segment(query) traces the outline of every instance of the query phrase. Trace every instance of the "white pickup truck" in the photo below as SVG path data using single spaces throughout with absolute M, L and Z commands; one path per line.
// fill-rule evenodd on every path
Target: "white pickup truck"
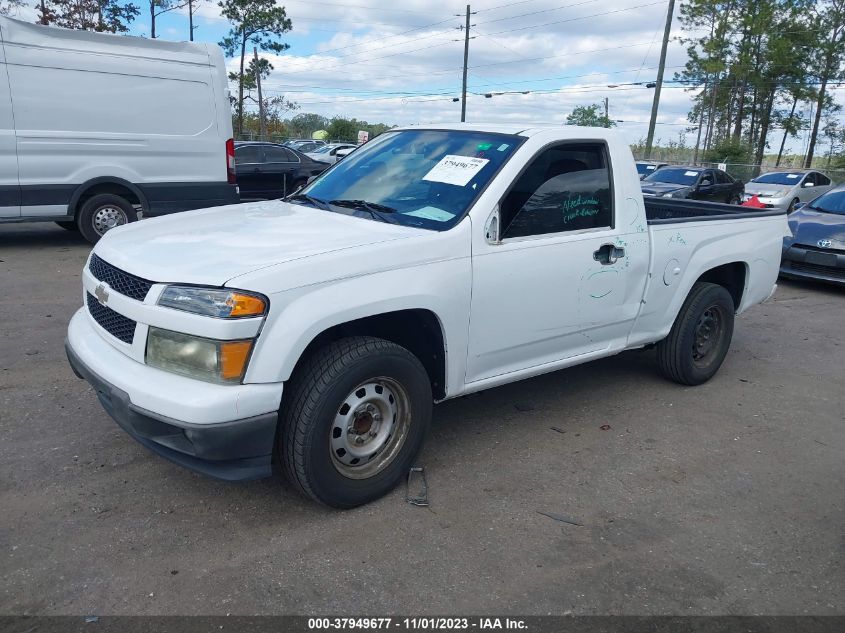
M 631 150 L 615 132 L 598 128 L 447 125 L 398 128 L 371 141 L 286 200 L 227 206 L 154 219 L 112 229 L 95 247 L 83 271 L 83 306 L 70 321 L 66 348 L 73 370 L 93 385 L 105 409 L 133 438 L 170 460 L 210 475 L 234 481 L 268 476 L 277 463 L 301 492 L 332 507 L 352 507 L 386 494 L 415 464 L 436 402 L 656 343 L 657 366 L 670 379 L 689 386 L 705 382 L 720 368 L 731 341 L 735 315 L 768 298 L 774 290 L 787 223 L 784 211 L 642 197 Z

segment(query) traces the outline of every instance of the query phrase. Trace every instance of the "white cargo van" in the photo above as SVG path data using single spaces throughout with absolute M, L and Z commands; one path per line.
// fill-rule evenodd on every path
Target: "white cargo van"
M 96 242 L 109 228 L 149 216 L 239 202 L 234 171 L 234 147 L 224 59 L 219 47 L 209 44 L 164 41 L 45 27 L 0 16 L 0 222 L 54 221 L 69 229 L 78 228 L 89 241 Z

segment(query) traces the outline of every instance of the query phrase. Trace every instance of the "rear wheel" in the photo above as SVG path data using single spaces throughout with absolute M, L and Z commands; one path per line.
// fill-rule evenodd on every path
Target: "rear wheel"
M 732 297 L 724 287 L 716 284 L 701 282 L 694 285 L 679 313 L 668 336 L 657 344 L 657 358 L 660 371 L 667 378 L 684 385 L 696 385 L 704 383 L 715 375 L 724 360 L 731 342 L 734 323 L 734 305 Z
M 728 203 L 729 204 L 736 205 L 740 205 L 741 203 L 741 197 L 735 194 L 729 198 Z
M 390 491 L 408 472 L 421 448 L 431 419 L 432 395 L 428 375 L 418 359 L 406 349 L 386 340 L 369 337 L 350 337 L 330 344 L 314 353 L 296 373 L 286 389 L 277 444 L 277 452 L 289 480 L 306 496 L 332 507 L 350 508 L 378 498 Z
M 78 215 L 77 221 L 79 229 L 86 240 L 93 244 L 97 242 L 108 230 L 137 220 L 137 213 L 131 203 L 118 195 L 110 194 L 98 194 L 85 201 Z

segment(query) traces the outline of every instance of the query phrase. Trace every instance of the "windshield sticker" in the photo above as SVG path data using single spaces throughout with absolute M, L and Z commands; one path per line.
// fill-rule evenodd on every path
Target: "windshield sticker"
M 789 179 L 795 179 L 799 178 L 799 175 L 797 174 L 788 174 L 787 177 Z
M 683 174 L 686 176 L 690 177 L 697 176 L 699 172 L 695 171 L 687 171 Z
M 489 159 L 456 155 L 445 155 L 421 180 L 433 182 L 438 182 L 460 186 L 466 186 L 473 177 L 478 174 L 489 161 Z
M 477 150 L 481 151 L 485 151 L 490 149 L 492 147 L 492 143 L 481 143 L 477 145 Z
M 506 150 L 509 148 L 509 144 L 503 143 L 497 149 L 497 151 L 501 152 Z
M 449 212 L 439 208 L 430 206 L 428 206 L 403 214 L 404 215 L 412 216 L 430 220 L 445 222 L 453 219 L 455 215 Z

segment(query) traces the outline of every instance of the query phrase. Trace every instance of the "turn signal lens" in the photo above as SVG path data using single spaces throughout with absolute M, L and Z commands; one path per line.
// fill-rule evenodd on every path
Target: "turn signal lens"
M 244 373 L 252 345 L 252 341 L 235 341 L 233 342 L 224 342 L 220 344 L 219 355 L 219 375 L 222 380 L 227 382 L 240 381 Z
M 232 309 L 228 317 L 260 316 L 264 314 L 266 310 L 266 304 L 264 300 L 257 296 L 244 294 L 233 292 L 228 297 L 226 303 Z

